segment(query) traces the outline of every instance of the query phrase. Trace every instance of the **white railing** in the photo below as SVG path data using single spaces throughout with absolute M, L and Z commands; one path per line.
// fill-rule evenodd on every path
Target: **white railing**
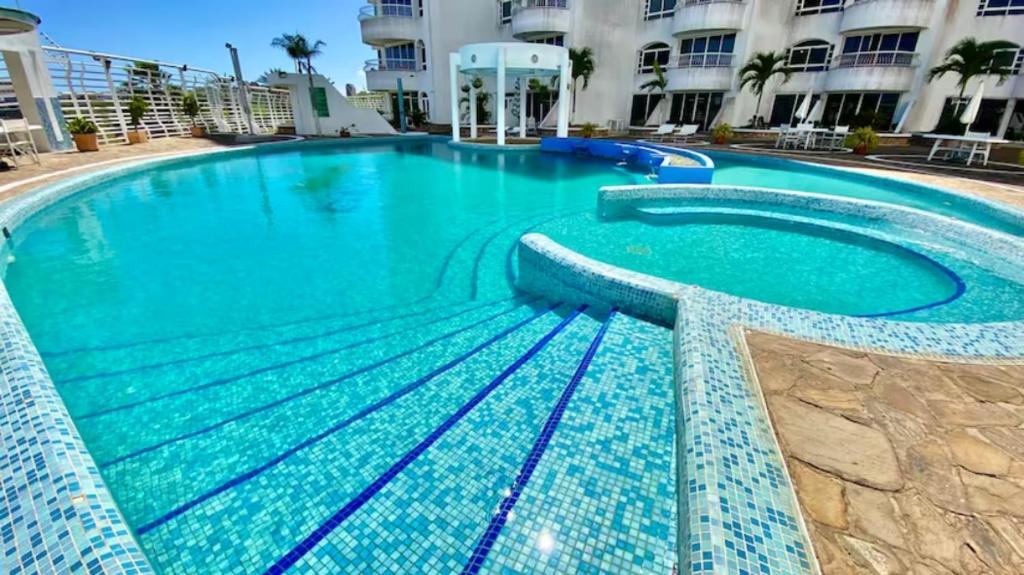
M 684 0 L 678 4 L 681 6 L 691 6 L 708 4 L 717 3 L 728 3 L 739 4 L 744 2 L 746 0 Z
M 359 11 L 358 18 L 360 21 L 383 17 L 412 17 L 415 15 L 411 3 L 395 2 L 389 2 L 385 0 L 376 5 L 367 5 L 362 7 Z
M 843 54 L 838 57 L 835 62 L 834 68 L 869 67 L 911 67 L 915 64 L 916 54 L 910 52 L 888 51 L 886 52 L 864 52 Z
M 680 54 L 674 67 L 679 68 L 705 68 L 728 67 L 732 66 L 733 54 L 729 53 L 695 53 L 693 54 Z
M 568 0 L 520 0 L 518 3 L 518 8 L 522 9 L 529 8 L 555 8 L 568 9 Z
M 213 131 L 243 133 L 248 132 L 237 85 L 229 78 L 225 78 L 212 71 L 184 65 L 55 47 L 44 47 L 46 63 L 65 118 L 80 116 L 90 119 L 98 125 L 100 142 L 109 143 L 125 142 L 130 123 L 127 107 L 132 98 L 139 97 L 149 105 L 140 125 L 154 138 L 186 135 L 193 122 L 181 110 L 183 94 L 194 93 L 200 104 L 200 113 L 195 122 Z M 247 86 L 254 127 L 259 133 L 273 133 L 278 126 L 293 123 L 289 91 L 254 84 Z
M 416 59 L 400 59 L 393 58 L 389 59 L 375 59 L 367 60 L 364 65 L 364 71 L 368 72 L 383 71 L 413 71 L 417 70 L 417 63 Z

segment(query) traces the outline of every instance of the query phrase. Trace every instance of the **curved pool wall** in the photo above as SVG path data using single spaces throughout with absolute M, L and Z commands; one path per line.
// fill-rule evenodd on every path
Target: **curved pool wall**
M 520 249 L 520 283 L 532 291 L 563 291 L 571 299 L 632 302 L 637 314 L 675 328 L 675 377 L 678 409 L 677 431 L 680 489 L 680 572 L 735 572 L 742 565 L 756 572 L 756 564 L 737 555 L 738 548 L 769 557 L 782 573 L 811 573 L 817 570 L 767 418 L 746 375 L 739 330 L 750 328 L 879 352 L 991 358 L 1024 357 L 1024 322 L 970 325 L 909 323 L 831 315 L 766 304 L 661 280 L 600 264 L 546 240 Z M 2 478 L 7 489 L 4 523 L 14 527 L 4 537 L 0 562 L 3 572 L 83 572 L 109 574 L 147 574 L 153 572 L 125 523 L 83 443 L 5 289 L 0 285 L 4 348 L 1 353 L 0 426 L 21 448 L 5 450 Z M 11 231 L 38 211 L 84 188 L 160 164 L 213 161 L 222 156 L 251 153 L 253 147 L 208 151 L 130 162 L 107 170 L 46 185 L 0 204 L 0 226 Z M 322 147 L 408 142 L 405 137 L 364 140 L 261 144 L 261 153 L 303 146 Z M 585 278 L 602 289 L 571 290 L 572 282 Z M 721 507 L 724 500 L 749 502 L 752 508 L 734 504 Z M 733 460 L 754 462 L 737 468 Z
M 840 173 L 841 180 L 872 186 L 884 182 L 886 189 L 899 192 L 909 199 L 921 199 L 920 209 L 932 209 L 951 217 L 956 211 L 961 219 L 1013 235 L 1024 236 L 1024 210 L 974 195 L 967 194 L 928 184 L 865 173 L 854 167 L 831 165 L 827 166 L 797 159 L 780 158 L 759 154 L 746 154 L 716 150 L 710 150 L 705 153 L 713 160 L 717 158 L 724 162 L 733 161 L 758 167 L 788 171 L 796 164 L 800 167 L 799 173 L 833 177 Z M 910 207 L 915 207 L 913 203 L 905 203 Z
M 645 143 L 631 143 L 607 140 L 584 138 L 543 138 L 540 147 L 543 152 L 575 154 L 621 162 L 633 166 L 642 167 L 657 175 L 658 182 L 662 184 L 698 183 L 711 184 L 714 171 L 714 162 L 704 154 L 685 149 Z M 674 164 L 673 157 L 681 157 L 688 160 L 687 165 Z M 697 165 L 689 165 L 690 161 Z
M 530 234 L 520 239 L 518 287 L 527 291 L 562 300 L 616 307 L 645 319 L 674 326 L 678 482 L 680 573 L 715 573 L 760 572 L 755 556 L 769 557 L 775 573 L 818 573 L 812 546 L 745 347 L 743 330 L 755 330 L 867 351 L 955 361 L 1024 363 L 1024 321 L 983 324 L 928 324 L 843 316 L 762 303 L 619 268 L 585 257 L 540 234 Z

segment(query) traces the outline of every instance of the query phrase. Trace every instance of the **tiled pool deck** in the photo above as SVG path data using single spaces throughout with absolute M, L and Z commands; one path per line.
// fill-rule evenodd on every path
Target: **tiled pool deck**
M 674 373 L 678 411 L 674 419 L 678 475 L 684 481 L 678 493 L 677 520 L 665 521 L 674 506 L 651 508 L 652 518 L 621 518 L 625 522 L 650 521 L 641 529 L 652 537 L 677 538 L 681 561 L 677 568 L 684 573 L 814 573 L 818 569 L 768 420 L 745 371 L 739 326 L 864 349 L 913 354 L 999 358 L 1024 356 L 1024 322 L 982 325 L 929 325 L 849 318 L 763 304 L 697 288 L 652 282 L 650 277 L 616 270 L 544 243 L 520 252 L 522 283 L 529 291 L 571 302 L 617 305 L 675 329 Z M 0 428 L 7 449 L 0 471 L 5 498 L 0 510 L 0 571 L 7 573 L 68 573 L 127 574 L 152 572 L 104 485 L 6 292 L 0 288 L 4 351 L 0 361 Z M 517 497 L 518 509 L 529 510 L 532 522 L 518 523 L 488 552 L 527 573 L 536 565 L 536 557 L 513 557 L 518 548 L 502 549 L 503 542 L 527 536 L 518 530 L 554 529 L 556 514 L 597 512 L 615 481 L 601 482 L 604 452 L 561 443 L 556 434 L 544 448 L 562 456 L 547 458 L 531 471 L 534 480 Z M 617 409 L 646 418 L 658 415 L 644 412 L 643 387 L 632 393 L 607 386 L 583 386 L 573 399 L 581 408 L 566 413 L 560 425 L 592 429 L 586 418 L 601 409 Z M 581 508 L 578 500 L 541 503 L 538 490 L 559 476 L 558 465 L 591 467 L 599 480 Z M 0 206 L 0 224 L 11 230 L 33 212 L 91 180 L 80 177 L 77 183 L 19 197 Z M 646 345 L 634 323 L 612 324 L 606 337 L 620 342 L 636 336 L 636 346 Z M 1018 245 L 1015 239 L 987 236 L 992 252 L 1010 254 Z M 597 362 L 585 377 L 601 381 L 619 366 Z M 591 278 L 598 291 L 574 289 L 566 274 Z M 664 572 L 664 558 L 653 558 L 638 571 Z M 618 438 L 613 434 L 594 438 L 594 445 L 615 444 Z M 553 574 L 564 569 L 555 555 L 544 568 Z M 612 571 L 625 565 L 595 563 L 596 569 Z M 671 496 L 652 486 L 651 501 Z M 637 350 L 641 356 L 658 352 Z M 317 561 L 315 552 L 304 560 Z

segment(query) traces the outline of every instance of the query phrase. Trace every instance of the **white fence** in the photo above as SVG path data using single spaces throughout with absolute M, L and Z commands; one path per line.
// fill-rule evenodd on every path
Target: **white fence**
M 54 47 L 45 47 L 46 61 L 64 116 L 69 119 L 78 115 L 93 120 L 100 129 L 100 140 L 105 143 L 126 142 L 126 132 L 131 126 L 127 107 L 132 98 L 140 97 L 150 105 L 140 124 L 155 138 L 186 135 L 192 122 L 181 110 L 182 96 L 190 92 L 196 95 L 201 111 L 195 122 L 212 131 L 243 133 L 248 131 L 236 83 L 212 71 L 183 65 Z M 273 133 L 280 125 L 292 125 L 293 119 L 288 91 L 253 84 L 246 86 L 251 106 L 254 128 L 259 133 Z M 0 92 L 10 82 L 6 77 L 0 79 Z

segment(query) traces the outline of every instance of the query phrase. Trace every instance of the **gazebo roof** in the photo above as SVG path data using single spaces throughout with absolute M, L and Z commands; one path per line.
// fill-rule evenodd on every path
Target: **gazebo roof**
M 557 76 L 562 64 L 567 58 L 567 49 L 563 47 L 540 44 L 508 42 L 500 43 L 480 43 L 463 46 L 458 53 L 461 60 L 460 66 L 463 73 L 484 76 L 492 76 L 497 74 L 499 55 L 504 50 L 506 66 L 506 75 L 511 77 L 528 76 Z

